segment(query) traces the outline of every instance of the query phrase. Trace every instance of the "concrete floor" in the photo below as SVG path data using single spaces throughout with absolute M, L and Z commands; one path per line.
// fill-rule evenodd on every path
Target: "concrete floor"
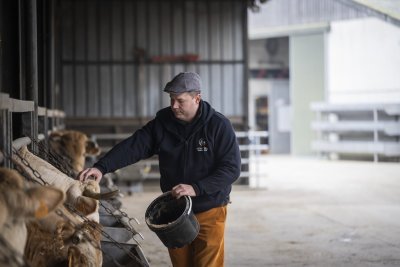
M 361 267 L 384 266 L 400 267 L 400 163 L 386 163 L 331 161 L 285 157 L 267 156 L 257 170 L 264 174 L 257 179 L 251 179 L 256 188 L 235 185 L 231 195 L 232 203 L 228 208 L 228 218 L 226 232 L 226 266 L 285 266 L 289 267 L 306 266 L 336 267 L 341 266 Z M 148 229 L 144 220 L 144 213 L 149 203 L 160 194 L 157 187 L 145 185 L 144 191 L 124 198 L 124 210 L 132 217 L 137 217 L 142 224 L 136 227 L 146 238 L 141 243 L 144 252 L 153 267 L 171 266 L 167 252 L 155 234 Z

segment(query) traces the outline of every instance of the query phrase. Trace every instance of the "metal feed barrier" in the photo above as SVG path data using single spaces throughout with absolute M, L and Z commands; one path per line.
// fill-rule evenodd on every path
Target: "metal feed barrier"
M 149 264 L 141 248 L 139 243 L 135 238 L 137 235 L 143 239 L 142 235 L 135 230 L 131 225 L 131 221 L 136 219 L 131 218 L 124 212 L 120 210 L 120 206 L 114 204 L 117 202 L 100 201 L 100 207 L 99 211 L 101 228 L 94 229 L 102 235 L 101 247 L 96 247 L 93 241 L 93 244 L 96 248 L 102 251 L 103 257 L 103 267 L 147 267 Z M 23 137 L 12 141 L 12 153 L 16 153 L 18 155 L 17 151 L 24 146 L 28 146 L 33 143 L 29 137 Z M 88 221 L 89 219 L 66 203 L 66 207 L 73 213 L 82 218 L 83 221 Z M 40 173 L 30 167 L 29 162 L 23 161 L 27 166 L 31 168 L 34 174 L 42 181 Z M 102 192 L 109 189 L 106 187 L 101 187 Z M 68 219 L 68 217 L 63 214 L 57 214 L 62 217 Z

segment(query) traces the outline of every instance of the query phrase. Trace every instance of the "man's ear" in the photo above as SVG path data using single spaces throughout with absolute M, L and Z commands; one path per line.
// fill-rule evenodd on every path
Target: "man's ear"
M 201 99 L 201 94 L 197 94 L 196 97 L 196 103 L 199 104 Z

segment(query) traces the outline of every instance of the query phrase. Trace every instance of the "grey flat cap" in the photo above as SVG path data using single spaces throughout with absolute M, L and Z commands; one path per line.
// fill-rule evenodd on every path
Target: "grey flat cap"
M 167 83 L 164 89 L 164 92 L 181 94 L 180 93 L 195 91 L 201 91 L 201 80 L 200 76 L 196 73 L 192 72 L 182 72 L 175 76 L 171 81 Z

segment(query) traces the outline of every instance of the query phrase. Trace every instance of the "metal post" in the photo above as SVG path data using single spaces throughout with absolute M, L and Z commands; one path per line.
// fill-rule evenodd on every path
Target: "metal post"
M 12 140 L 11 133 L 11 116 L 9 110 L 5 109 L 1 109 L 0 112 L 0 132 L 1 136 L 0 141 L 0 150 L 4 152 L 4 155 L 3 162 L 0 162 L 0 166 L 7 167 L 11 167 L 11 163 L 10 158 L 6 157 L 11 155 L 11 144 Z
M 31 120 L 31 137 L 37 140 L 38 132 L 38 68 L 38 53 L 37 30 L 37 9 L 36 0 L 28 0 L 27 3 L 26 13 L 27 21 L 27 71 L 26 73 L 27 79 L 26 87 L 27 91 L 27 99 L 34 101 L 34 110 L 33 114 L 30 114 Z M 33 141 L 32 148 L 33 152 L 37 152 L 37 148 L 35 146 Z
M 248 106 L 249 98 L 249 87 L 248 85 L 249 81 L 248 54 L 248 22 L 247 3 L 248 2 L 242 1 L 242 5 L 244 5 L 244 7 L 242 7 L 243 12 L 242 23 L 242 28 L 243 34 L 242 38 L 243 42 L 243 59 L 244 63 L 243 70 L 244 71 L 243 76 L 243 115 L 244 113 L 243 126 L 245 127 L 244 131 L 248 130 L 249 124 L 249 104 Z
M 47 39 L 49 51 L 48 54 L 48 67 L 47 69 L 49 73 L 48 84 L 48 94 L 47 101 L 48 99 L 47 108 L 53 109 L 57 108 L 56 99 L 59 94 L 55 91 L 56 87 L 56 75 L 55 68 L 56 70 L 55 49 L 56 42 L 55 15 L 55 5 L 54 1 L 48 1 L 47 4 L 48 5 L 47 10 L 48 14 L 47 15 L 49 23 L 49 28 L 48 26 L 49 34 L 49 38 Z
M 19 93 L 16 95 L 12 95 L 12 97 L 20 99 L 26 99 L 26 90 L 25 92 L 26 84 L 26 64 L 27 66 L 26 57 L 26 21 L 27 19 L 25 15 L 26 13 L 26 1 L 22 0 L 19 0 L 18 4 L 19 20 L 18 19 L 19 25 L 18 29 L 19 33 L 19 39 L 18 43 L 19 47 L 19 89 L 18 87 Z
M 376 125 L 374 128 L 374 141 L 375 145 L 378 145 L 379 139 L 378 133 L 378 129 Z M 373 112 L 373 116 L 374 124 L 377 125 L 378 121 L 378 112 L 377 108 L 374 108 Z M 378 153 L 375 148 L 374 151 L 374 162 L 378 162 Z

